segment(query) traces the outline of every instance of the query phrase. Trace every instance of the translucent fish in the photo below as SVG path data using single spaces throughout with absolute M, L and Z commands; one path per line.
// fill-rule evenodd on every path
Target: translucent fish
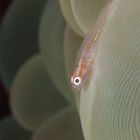
M 87 36 L 83 42 L 81 46 L 77 56 L 76 61 L 73 72 L 72 73 L 71 78 L 71 82 L 73 90 L 77 92 L 78 90 L 79 92 L 84 85 L 85 87 L 85 83 L 89 83 L 86 81 L 90 81 L 88 79 L 91 75 L 91 68 L 92 70 L 95 66 L 95 60 L 98 48 L 97 45 L 105 24 L 108 19 L 110 14 L 109 14 L 112 9 L 113 2 L 114 1 L 110 0 L 108 2 L 101 12 L 101 13 L 98 18 L 97 21 L 91 30 L 91 31 Z

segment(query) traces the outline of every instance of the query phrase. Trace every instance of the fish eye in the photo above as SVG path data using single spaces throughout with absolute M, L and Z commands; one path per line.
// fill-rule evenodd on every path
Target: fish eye
M 75 85 L 79 85 L 81 82 L 81 78 L 79 77 L 75 77 L 73 82 L 74 82 Z

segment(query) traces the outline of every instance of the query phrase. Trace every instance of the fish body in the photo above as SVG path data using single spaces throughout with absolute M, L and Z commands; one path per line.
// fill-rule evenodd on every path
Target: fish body
M 84 40 L 80 48 L 76 59 L 76 63 L 75 64 L 74 69 L 71 76 L 71 81 L 72 87 L 74 91 L 80 91 L 81 89 L 85 84 L 91 74 L 91 70 L 93 67 L 95 63 L 95 60 L 97 53 L 98 48 L 97 47 L 98 41 L 102 32 L 103 32 L 103 28 L 108 18 L 108 16 L 112 6 L 112 0 L 109 0 L 107 4 L 103 9 L 91 31 Z

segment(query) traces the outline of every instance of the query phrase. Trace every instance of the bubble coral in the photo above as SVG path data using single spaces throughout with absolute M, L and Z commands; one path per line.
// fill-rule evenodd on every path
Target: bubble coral
M 93 28 L 96 24 L 103 8 L 106 7 L 108 0 L 86 0 L 88 1 L 80 0 L 72 0 L 68 1 L 60 0 L 59 1 L 53 0 L 49 0 L 44 9 L 40 23 L 39 30 L 39 44 L 40 52 L 33 58 L 28 61 L 26 65 L 23 66 L 15 79 L 12 88 L 12 92 L 11 96 L 13 109 L 16 117 L 16 112 L 28 109 L 28 104 L 26 108 L 18 109 L 17 105 L 14 106 L 15 100 L 17 96 L 13 96 L 20 87 L 17 93 L 22 93 L 22 88 L 28 93 L 28 88 L 33 90 L 29 94 L 37 92 L 36 88 L 38 87 L 38 90 L 45 89 L 43 92 L 47 91 L 43 85 L 48 81 L 41 83 L 38 79 L 43 79 L 46 72 L 56 87 L 69 103 L 70 106 L 75 106 L 73 96 L 75 96 L 77 108 L 80 118 L 83 132 L 85 140 L 140 140 L 140 113 L 139 109 L 140 103 L 140 87 L 139 89 L 140 81 L 140 67 L 139 63 L 140 57 L 139 53 L 140 49 L 139 45 L 140 31 L 139 33 L 140 21 L 140 0 L 112 0 L 113 7 L 107 14 L 108 17 L 97 40 L 96 46 L 98 50 L 95 59 L 94 57 L 96 63 L 91 63 L 91 69 L 92 73 L 86 82 L 88 84 L 82 86 L 81 90 L 78 92 L 73 91 L 70 85 L 70 79 L 72 70 L 74 67 L 75 60 L 80 47 L 83 41 L 85 42 L 89 39 L 94 39 L 93 33 L 96 28 Z M 65 113 L 62 111 L 60 116 L 56 116 L 52 119 L 47 118 L 47 113 L 44 113 L 45 107 L 39 117 L 40 118 L 45 117 L 39 124 L 34 127 L 35 123 L 33 122 L 35 119 L 33 115 L 30 116 L 33 120 L 32 123 L 30 121 L 22 122 L 23 126 L 32 130 L 36 130 L 33 139 L 37 140 L 43 137 L 47 129 L 51 134 L 54 126 L 57 133 L 60 127 L 60 122 L 63 124 L 69 115 L 67 117 L 67 113 L 73 114 L 74 110 L 71 111 L 67 108 Z M 17 82 L 20 77 L 26 78 L 27 84 L 21 82 Z M 80 131 L 81 127 L 79 127 L 77 133 L 80 140 L 83 137 Z M 49 103 L 50 109 L 53 105 L 53 97 L 45 104 Z M 60 109 L 58 111 L 69 106 L 63 100 L 64 106 Z M 57 139 L 46 132 L 48 138 Z M 80 49 L 81 53 L 83 52 L 87 44 L 84 44 L 82 49 Z M 28 80 L 28 76 L 34 76 L 30 79 L 36 79 L 33 81 Z M 32 109 L 39 113 L 40 109 L 35 110 L 34 105 Z M 61 138 L 66 138 L 63 134 L 59 133 Z M 21 98 L 22 99 L 28 99 L 29 95 L 24 95 L 28 98 Z M 56 101 L 56 105 L 61 105 L 60 103 Z M 28 85 L 29 81 L 33 88 Z M 25 114 L 20 113 L 22 118 Z M 38 98 L 38 103 L 42 102 Z M 23 88 L 26 84 L 27 89 Z M 51 117 L 55 114 L 54 110 Z M 68 133 L 67 137 L 72 134 Z M 19 102 L 19 98 L 16 101 Z M 56 127 L 55 124 L 59 124 Z

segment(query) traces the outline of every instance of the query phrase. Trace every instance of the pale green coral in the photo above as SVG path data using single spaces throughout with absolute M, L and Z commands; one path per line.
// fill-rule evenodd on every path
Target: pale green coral
M 53 0 L 49 0 L 47 4 L 42 9 L 42 17 L 36 22 L 41 22 L 37 29 L 36 35 L 38 38 L 40 52 L 27 61 L 21 68 L 17 74 L 11 88 L 11 106 L 15 117 L 22 126 L 29 130 L 36 131 L 32 140 L 49 139 L 56 140 L 69 138 L 79 140 L 83 139 L 88 140 L 140 140 L 140 124 L 139 120 L 140 90 L 139 86 L 140 82 L 140 71 L 139 62 L 140 58 L 139 41 L 140 34 L 139 30 L 140 24 L 139 20 L 140 14 L 140 0 L 114 0 L 115 9 L 109 13 L 110 17 L 107 21 L 105 25 L 97 46 L 99 49 L 96 59 L 96 68 L 93 75 L 90 78 L 89 86 L 86 88 L 83 87 L 81 91 L 78 95 L 79 97 L 77 101 L 79 117 L 74 109 L 67 108 L 66 110 L 59 113 L 56 113 L 68 106 L 72 106 L 75 107 L 75 101 L 74 97 L 78 96 L 72 91 L 70 84 L 70 76 L 76 56 L 78 50 L 83 40 L 91 29 L 99 15 L 102 8 L 106 5 L 107 0 L 70 0 L 69 2 Z M 81 121 L 84 138 L 81 132 L 80 119 Z M 68 127 L 67 132 L 64 132 L 64 127 Z M 54 133 L 58 135 L 59 133 L 59 137 L 55 137 Z M 70 103 L 68 104 L 63 97 Z M 33 4 L 34 4 L 34 1 L 29 1 Z M 51 84 L 49 77 L 53 82 Z M 25 25 L 24 28 L 29 26 Z

